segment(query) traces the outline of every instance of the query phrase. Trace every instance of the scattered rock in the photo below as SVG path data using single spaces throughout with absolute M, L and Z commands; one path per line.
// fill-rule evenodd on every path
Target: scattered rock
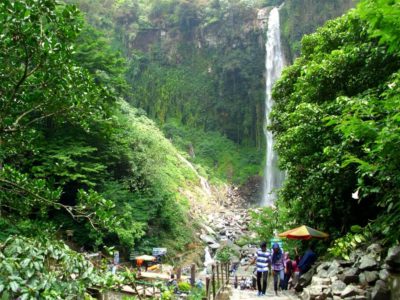
M 386 300 L 391 298 L 391 294 L 386 285 L 382 280 L 378 280 L 372 291 L 371 296 L 371 300 Z
M 394 273 L 399 273 L 400 269 L 400 245 L 396 245 L 398 246 L 391 247 L 388 251 L 388 254 L 385 260 L 385 263 L 389 266 L 389 270 Z
M 336 295 L 341 295 L 342 291 L 346 288 L 346 284 L 342 281 L 341 280 L 337 280 L 333 282 L 331 286 L 333 294 Z
M 349 268 L 351 269 L 348 269 L 342 274 L 338 277 L 346 284 L 355 283 L 357 283 L 359 282 L 359 278 L 358 273 L 359 272 L 357 268 Z
M 201 236 L 200 234 L 200 239 L 206 243 L 209 244 L 215 244 L 217 243 L 215 239 L 212 236 L 203 234 Z
M 365 271 L 359 275 L 359 279 L 360 283 L 365 284 L 370 284 L 370 285 L 374 283 L 378 279 L 379 273 L 376 271 Z
M 352 285 L 348 285 L 342 292 L 340 296 L 343 298 L 349 298 L 347 297 L 355 296 L 359 294 L 358 292 L 358 288 Z
M 362 257 L 360 261 L 360 267 L 359 265 L 360 270 L 373 270 L 377 268 L 378 266 L 378 262 L 372 257 L 368 255 L 366 255 Z
M 384 281 L 386 281 L 387 280 L 389 276 L 389 271 L 388 273 L 387 269 L 381 269 L 379 273 L 379 278 Z

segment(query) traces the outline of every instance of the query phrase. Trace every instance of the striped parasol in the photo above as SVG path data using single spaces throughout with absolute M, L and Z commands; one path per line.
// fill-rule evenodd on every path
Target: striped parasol
M 307 226 L 303 225 L 302 226 L 292 229 L 282 233 L 278 234 L 279 237 L 285 237 L 289 239 L 306 240 L 308 240 L 313 238 L 320 239 L 325 239 L 329 237 L 329 234 L 323 232 Z

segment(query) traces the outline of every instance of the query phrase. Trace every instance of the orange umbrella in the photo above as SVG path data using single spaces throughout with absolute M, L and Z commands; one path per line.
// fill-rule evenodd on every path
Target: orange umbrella
M 329 234 L 323 232 L 304 225 L 301 226 L 282 233 L 278 234 L 279 237 L 285 237 L 289 239 L 306 240 L 308 240 L 312 238 L 320 239 L 324 239 L 329 237 Z

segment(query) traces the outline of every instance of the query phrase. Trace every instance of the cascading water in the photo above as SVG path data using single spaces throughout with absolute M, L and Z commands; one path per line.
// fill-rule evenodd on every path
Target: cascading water
M 272 132 L 266 129 L 270 124 L 270 120 L 269 115 L 273 106 L 272 91 L 273 84 L 280 77 L 283 66 L 283 55 L 281 50 L 280 35 L 279 12 L 278 8 L 274 7 L 269 14 L 268 23 L 266 50 L 266 89 L 265 112 L 265 117 L 264 132 L 266 139 L 266 163 L 264 171 L 264 175 L 263 194 L 261 204 L 263 206 L 272 206 L 276 198 L 276 191 L 282 184 L 284 177 L 284 173 L 279 170 L 277 166 L 277 162 L 278 158 L 276 153 L 273 149 L 274 142 Z
M 204 250 L 205 250 L 204 267 L 204 269 L 202 273 L 204 275 L 209 274 L 210 272 L 211 265 L 215 262 L 214 261 L 210 254 L 208 246 L 206 246 Z

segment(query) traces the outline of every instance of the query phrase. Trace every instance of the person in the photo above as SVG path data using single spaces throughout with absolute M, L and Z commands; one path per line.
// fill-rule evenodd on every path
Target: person
M 269 266 L 271 259 L 271 255 L 270 251 L 267 250 L 267 246 L 266 242 L 262 242 L 259 249 L 257 251 L 255 256 L 251 262 L 250 261 L 250 265 L 254 264 L 256 261 L 257 273 L 257 282 L 258 296 L 262 296 L 265 295 L 267 287 L 267 281 Z M 248 268 L 247 266 L 246 271 Z
M 282 288 L 284 277 L 284 256 L 280 247 L 278 243 L 274 243 L 272 249 L 273 249 L 272 258 L 272 268 L 274 284 L 274 290 L 276 295 L 278 295 L 278 278 L 279 280 L 279 286 Z
M 312 264 L 316 261 L 317 257 L 313 250 L 313 246 L 312 243 L 308 243 L 308 248 L 298 264 L 298 267 L 300 271 L 299 277 L 300 276 L 305 273 L 311 268 Z
M 173 290 L 174 294 L 177 291 L 178 287 L 177 280 L 176 282 L 175 277 L 173 273 L 172 275 L 171 273 L 170 278 L 167 283 L 167 287 L 168 287 Z
M 289 252 L 285 252 L 284 259 L 284 279 L 282 287 L 283 290 L 287 290 L 288 289 L 289 281 L 292 276 L 293 270 L 293 264 L 291 258 L 290 260 Z
M 295 287 L 297 283 L 299 278 L 300 271 L 298 267 L 298 266 L 300 259 L 299 255 L 297 253 L 297 248 L 296 250 L 296 254 L 294 260 L 292 260 L 292 270 L 293 268 L 292 280 L 289 288 Z

